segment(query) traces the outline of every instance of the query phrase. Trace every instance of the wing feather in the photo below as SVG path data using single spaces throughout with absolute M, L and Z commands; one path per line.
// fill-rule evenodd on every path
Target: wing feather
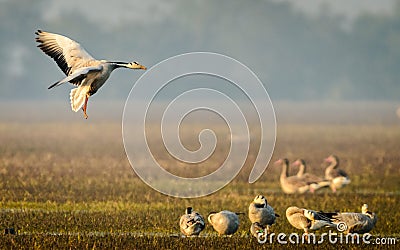
M 48 89 L 58 86 L 64 83 L 69 82 L 80 83 L 76 85 L 78 85 L 79 86 L 81 82 L 90 72 L 97 72 L 102 70 L 104 68 L 100 65 L 97 66 L 94 66 L 81 68 L 71 74 L 65 78 L 55 83 L 48 87 Z
M 38 46 L 42 51 L 53 59 L 64 73 L 68 76 L 77 69 L 82 67 L 87 66 L 88 62 L 95 60 L 80 44 L 67 37 L 60 35 L 39 30 L 35 33 L 37 36 L 35 41 L 39 43 Z

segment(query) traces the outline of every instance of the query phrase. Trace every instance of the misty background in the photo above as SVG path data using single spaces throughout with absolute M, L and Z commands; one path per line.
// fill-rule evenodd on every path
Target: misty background
M 295 102 L 304 101 L 317 103 L 321 101 L 398 102 L 400 93 L 400 0 L 367 0 L 353 1 L 339 0 L 335 1 L 321 0 L 303 1 L 285 0 L 233 1 L 188 1 L 182 0 L 160 1 L 154 0 L 140 1 L 134 0 L 100 1 L 0 0 L 0 101 L 56 101 L 69 102 L 69 93 L 71 86 L 63 86 L 49 91 L 46 87 L 65 76 L 56 64 L 36 47 L 34 32 L 38 29 L 63 34 L 79 42 L 94 58 L 124 61 L 137 61 L 149 68 L 159 62 L 175 55 L 197 51 L 210 51 L 230 56 L 248 66 L 263 82 L 273 102 Z M 112 74 L 108 81 L 90 102 L 96 99 L 111 102 L 115 100 L 125 101 L 133 85 L 143 72 L 139 71 L 119 70 Z M 57 112 L 70 112 L 68 104 L 64 110 Z M 397 107 L 392 107 L 391 114 L 396 112 Z M 94 107 L 89 104 L 89 112 Z

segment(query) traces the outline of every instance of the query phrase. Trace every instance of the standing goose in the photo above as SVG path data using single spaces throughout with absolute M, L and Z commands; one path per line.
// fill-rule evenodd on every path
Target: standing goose
M 329 166 L 326 168 L 325 173 L 325 179 L 329 180 L 331 182 L 330 186 L 333 192 L 337 192 L 337 189 L 341 188 L 347 185 L 351 182 L 349 177 L 345 171 L 341 169 L 337 168 L 339 167 L 339 159 L 336 155 L 331 155 L 325 159 L 325 162 L 329 163 Z
M 205 223 L 203 217 L 197 212 L 192 210 L 192 207 L 187 207 L 184 215 L 181 216 L 179 224 L 180 225 L 180 229 L 183 234 L 187 236 L 199 235 L 199 234 L 205 227 Z
M 266 198 L 262 195 L 257 195 L 254 199 L 250 204 L 249 207 L 249 211 L 248 215 L 250 220 L 252 224 L 257 223 L 256 225 L 252 225 L 252 229 L 255 226 L 259 226 L 263 228 L 266 228 L 266 231 L 269 235 L 270 231 L 270 226 L 275 223 L 276 217 L 279 217 L 279 215 L 275 214 L 274 210 L 267 202 Z
M 274 163 L 280 166 L 281 164 L 282 170 L 280 177 L 280 181 L 281 187 L 284 193 L 290 194 L 297 193 L 304 193 L 308 191 L 313 192 L 320 187 L 317 183 L 308 182 L 299 178 L 296 176 L 288 176 L 289 161 L 285 158 L 286 159 L 280 159 Z
M 217 213 L 215 212 L 210 213 L 208 217 L 209 224 L 210 223 L 213 227 L 215 231 L 217 231 L 220 236 L 223 235 L 230 235 L 234 234 L 237 230 L 239 226 L 239 219 L 238 214 L 227 210 L 224 210 Z
M 35 41 L 39 43 L 38 46 L 42 51 L 53 59 L 65 74 L 67 77 L 59 81 L 48 87 L 49 89 L 67 82 L 71 83 L 77 87 L 71 90 L 70 95 L 71 106 L 72 110 L 76 112 L 82 107 L 86 120 L 88 117 L 86 112 L 87 110 L 87 103 L 90 96 L 95 94 L 98 90 L 107 80 L 113 70 L 118 68 L 139 69 L 146 70 L 146 67 L 136 62 L 124 63 L 126 62 L 115 62 L 104 60 L 96 60 L 89 54 L 85 50 L 80 44 L 67 37 L 60 35 L 39 30 L 35 33 L 37 36 Z
M 299 169 L 299 170 L 296 176 L 301 179 L 307 182 L 317 183 L 321 189 L 323 187 L 327 187 L 330 185 L 330 181 L 324 179 L 316 175 L 308 173 L 306 173 L 306 164 L 305 160 L 301 159 L 299 159 L 292 163 L 293 166 L 297 166 Z
M 287 208 L 286 212 L 286 216 L 289 223 L 295 228 L 304 230 L 306 236 L 310 231 L 314 231 L 319 229 L 323 227 L 336 227 L 336 225 L 331 222 L 330 219 L 320 212 L 292 206 Z
M 339 226 L 336 228 L 340 229 L 340 223 L 345 223 L 345 230 L 340 230 L 347 234 L 350 233 L 357 233 L 362 234 L 367 233 L 371 231 L 375 225 L 377 221 L 377 217 L 375 213 L 370 212 L 368 209 L 368 205 L 364 204 L 361 209 L 361 213 L 350 212 L 344 213 L 335 213 L 329 217 L 332 217 L 332 222 Z

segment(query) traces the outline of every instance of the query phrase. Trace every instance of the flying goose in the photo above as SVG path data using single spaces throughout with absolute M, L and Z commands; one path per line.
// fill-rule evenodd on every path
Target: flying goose
M 331 155 L 325 159 L 325 162 L 329 163 L 329 166 L 326 168 L 325 173 L 325 179 L 329 180 L 330 182 L 330 186 L 333 192 L 337 192 L 337 189 L 341 188 L 347 185 L 351 182 L 349 177 L 345 171 L 341 169 L 337 168 L 339 167 L 339 158 L 335 155 Z
M 299 167 L 299 170 L 297 174 L 295 175 L 299 178 L 307 182 L 317 183 L 320 188 L 329 186 L 330 185 L 330 181 L 324 179 L 316 175 L 308 173 L 306 173 L 306 164 L 305 160 L 301 159 L 297 159 L 296 161 L 292 163 L 292 166 L 296 166 Z
M 202 216 L 197 212 L 192 210 L 192 207 L 187 207 L 184 215 L 181 216 L 180 221 L 179 223 L 181 232 L 186 236 L 190 236 L 197 235 L 205 228 L 205 222 Z
M 282 171 L 280 177 L 280 181 L 281 187 L 284 193 L 290 194 L 297 193 L 304 193 L 308 191 L 313 192 L 317 189 L 320 188 L 318 184 L 312 182 L 308 182 L 296 176 L 288 176 L 289 161 L 285 158 L 286 159 L 280 159 L 275 162 L 276 165 L 281 165 L 282 167 Z
M 305 208 L 299 208 L 295 206 L 287 207 L 286 213 L 286 217 L 289 223 L 295 228 L 304 230 L 306 236 L 310 231 L 314 231 L 319 229 L 323 227 L 336 227 L 336 225 L 331 222 L 330 219 L 320 212 L 317 212 L 313 210 L 303 209 Z
M 78 43 L 67 37 L 60 35 L 39 30 L 35 33 L 37 36 L 35 41 L 39 43 L 38 46 L 42 51 L 53 59 L 65 74 L 67 77 L 64 78 L 48 87 L 50 89 L 56 86 L 69 82 L 78 87 L 71 90 L 70 95 L 71 106 L 72 110 L 76 112 L 82 107 L 86 120 L 88 117 L 86 112 L 87 110 L 87 106 L 88 98 L 96 93 L 100 87 L 104 84 L 109 77 L 112 71 L 118 68 L 139 69 L 146 70 L 146 67 L 136 62 L 132 62 L 128 63 L 124 62 L 116 62 L 104 60 L 96 60 Z
M 361 209 L 361 213 L 350 212 L 342 213 L 333 213 L 333 215 L 330 215 L 332 222 L 337 225 L 340 223 L 345 223 L 347 229 L 343 232 L 347 234 L 352 233 L 357 233 L 362 234 L 367 233 L 371 231 L 375 225 L 377 221 L 377 217 L 375 213 L 369 212 L 367 204 L 363 204 Z M 339 225 L 338 227 L 339 230 Z
M 257 226 L 258 226 L 264 229 L 266 228 L 266 232 L 270 234 L 270 226 L 275 223 L 276 217 L 279 217 L 279 215 L 275 214 L 274 209 L 267 203 L 267 199 L 262 195 L 257 195 L 251 203 L 250 202 L 248 215 L 250 220 L 252 224 L 257 223 L 256 225 L 252 225 L 252 227 Z
M 230 235 L 234 234 L 237 230 L 239 226 L 239 219 L 238 214 L 227 210 L 224 210 L 217 213 L 218 212 L 213 212 L 209 214 L 208 219 L 209 223 L 213 226 L 214 230 L 217 231 L 220 236 L 223 235 Z

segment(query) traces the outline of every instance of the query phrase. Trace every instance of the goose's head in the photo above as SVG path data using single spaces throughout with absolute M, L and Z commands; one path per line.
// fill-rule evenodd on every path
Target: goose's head
M 282 159 L 280 159 L 275 162 L 276 165 L 288 165 L 289 164 L 289 160 L 286 158 Z
M 339 162 L 339 158 L 335 155 L 331 155 L 325 159 L 325 163 L 326 162 L 330 164 L 336 164 L 336 166 Z
M 363 214 L 367 214 L 368 212 L 368 205 L 367 204 L 363 204 L 362 208 L 362 212 Z
M 286 211 L 286 217 L 289 217 L 293 215 L 298 213 L 302 213 L 302 214 L 304 213 L 304 209 L 299 208 L 295 206 L 290 206 L 292 207 L 288 207 Z
M 297 159 L 296 161 L 291 164 L 294 166 L 301 166 L 301 165 L 305 166 L 305 161 L 302 159 Z
M 315 212 L 310 210 L 304 209 L 303 212 L 304 216 L 308 219 L 312 221 L 315 221 Z
M 207 218 L 209 223 L 212 225 L 213 225 L 213 221 L 212 218 L 216 213 L 217 215 L 217 212 L 213 212 L 215 211 L 211 212 L 208 214 L 208 218 Z
M 187 213 L 185 214 L 191 214 L 192 212 L 192 207 L 187 207 L 185 212 Z
M 267 201 L 265 197 L 262 195 L 257 195 L 254 199 L 253 201 L 254 203 L 266 206 L 267 205 Z
M 144 66 L 134 61 L 134 62 L 127 63 L 126 66 L 127 68 L 134 69 L 140 69 L 144 70 L 148 69 Z

